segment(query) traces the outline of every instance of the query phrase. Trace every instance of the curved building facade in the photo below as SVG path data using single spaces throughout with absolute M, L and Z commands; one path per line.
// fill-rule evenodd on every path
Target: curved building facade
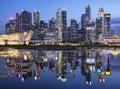
M 4 44 L 12 45 L 16 45 L 29 44 L 29 42 L 32 36 L 33 32 L 34 31 L 30 30 L 28 31 L 17 33 L 13 33 L 5 35 L 0 35 L 0 45 L 6 45 Z

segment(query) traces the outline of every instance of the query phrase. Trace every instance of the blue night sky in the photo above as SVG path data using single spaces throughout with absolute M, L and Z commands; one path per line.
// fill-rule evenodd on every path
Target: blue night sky
M 92 17 L 95 18 L 98 16 L 98 8 L 103 7 L 106 13 L 111 13 L 112 17 L 112 19 L 116 18 L 120 18 L 120 11 L 119 13 L 120 5 L 120 0 L 0 0 L 0 34 L 5 33 L 5 22 L 6 24 L 9 20 L 9 17 L 12 16 L 15 18 L 15 16 L 17 12 L 21 12 L 22 9 L 24 9 L 33 13 L 34 9 L 35 11 L 36 9 L 40 11 L 40 19 L 45 20 L 46 22 L 53 17 L 56 18 L 56 12 L 58 8 L 65 8 L 67 11 L 68 24 L 69 24 L 69 20 L 72 18 L 76 19 L 79 23 L 80 21 L 81 14 L 85 13 L 85 7 L 88 5 L 90 5 L 92 10 Z M 115 25 L 113 26 L 119 26 L 119 24 Z

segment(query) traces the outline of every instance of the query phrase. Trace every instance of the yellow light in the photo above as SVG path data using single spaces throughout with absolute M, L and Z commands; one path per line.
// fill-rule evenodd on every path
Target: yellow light
M 106 17 L 110 17 L 110 15 L 106 15 Z
M 113 50 L 112 55 L 116 57 L 119 53 L 118 51 L 114 51 Z
M 106 76 L 110 76 L 111 74 L 111 72 L 110 71 L 106 71 L 105 75 L 106 73 Z

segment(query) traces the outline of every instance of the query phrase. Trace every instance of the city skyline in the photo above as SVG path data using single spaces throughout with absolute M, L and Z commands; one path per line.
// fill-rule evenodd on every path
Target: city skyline
M 105 4 L 110 0 L 103 1 L 105 0 L 96 0 L 98 1 L 87 0 L 81 1 L 83 0 L 76 0 L 76 2 L 73 1 L 75 0 L 70 0 L 68 3 L 68 0 L 64 1 L 59 1 L 53 0 L 50 2 L 47 0 L 42 1 L 38 0 L 34 1 L 22 1 L 24 0 L 18 1 L 12 0 L 11 2 L 7 3 L 5 3 L 9 0 L 3 0 L 5 1 L 1 1 L 1 5 L 0 12 L 1 10 L 0 21 L 0 33 L 5 33 L 5 23 L 7 23 L 9 19 L 10 16 L 13 16 L 15 18 L 16 13 L 21 12 L 21 9 L 24 9 L 32 13 L 32 18 L 33 16 L 33 11 L 37 9 L 38 10 L 40 11 L 40 19 L 43 20 L 48 23 L 48 22 L 53 16 L 56 20 L 56 13 L 58 9 L 59 8 L 63 8 L 67 10 L 67 20 L 69 25 L 70 23 L 70 19 L 72 18 L 76 19 L 80 24 L 80 20 L 81 14 L 85 13 L 85 12 L 84 8 L 88 5 L 92 6 L 91 7 L 91 15 L 92 13 L 91 17 L 94 19 L 98 17 L 98 9 L 101 7 L 103 7 L 105 11 L 105 13 L 111 13 L 112 15 L 112 19 L 117 18 L 119 18 L 119 13 L 118 15 L 117 10 L 119 3 L 118 5 L 119 0 L 118 2 L 113 2 L 115 1 L 111 0 L 112 1 L 108 3 L 110 4 Z M 114 5 L 114 7 L 111 6 Z M 33 17 L 32 20 L 33 22 Z M 74 2 L 74 6 L 73 4 Z

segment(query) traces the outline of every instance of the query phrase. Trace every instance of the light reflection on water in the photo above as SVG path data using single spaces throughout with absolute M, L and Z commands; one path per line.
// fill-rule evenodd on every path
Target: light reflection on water
M 45 50 L 21 50 L 13 49 L 1 50 L 0 53 L 0 84 L 1 82 L 0 88 L 11 88 L 18 89 L 17 85 L 18 86 L 24 89 L 29 88 L 27 89 L 39 88 L 50 89 L 48 88 L 55 89 L 64 89 L 68 88 L 71 89 L 75 88 L 78 89 L 81 87 L 84 89 L 91 88 L 89 89 L 96 88 L 101 89 L 101 87 L 106 88 L 112 89 L 118 87 L 120 87 L 120 85 L 115 82 L 120 82 L 119 76 L 120 74 L 120 59 L 119 61 L 120 55 L 120 50 L 118 49 L 94 49 L 80 48 L 76 50 L 53 50 L 49 51 Z

